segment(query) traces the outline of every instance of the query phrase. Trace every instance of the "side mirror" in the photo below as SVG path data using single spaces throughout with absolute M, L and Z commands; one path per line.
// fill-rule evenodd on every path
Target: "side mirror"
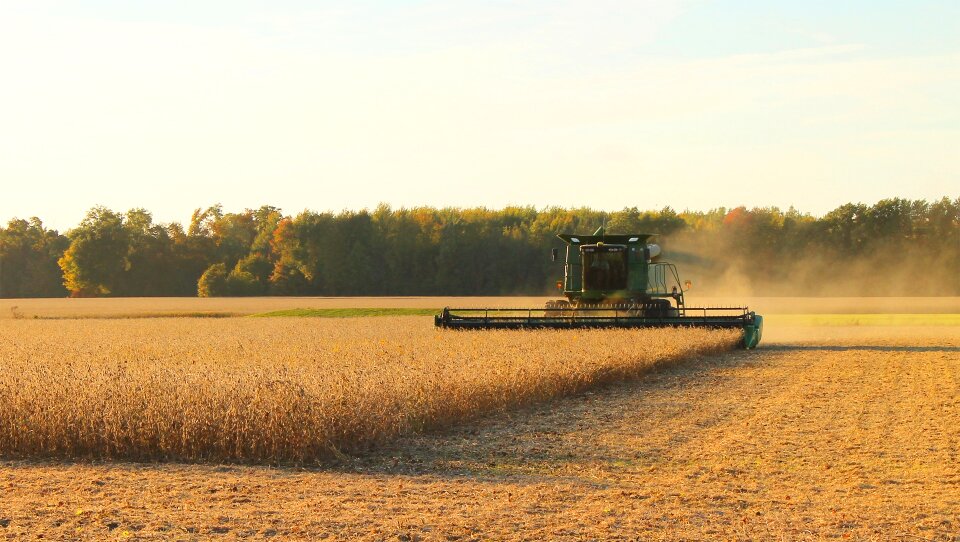
M 559 254 L 559 250 L 556 248 L 552 248 L 551 251 L 551 260 L 555 263 L 558 259 Z

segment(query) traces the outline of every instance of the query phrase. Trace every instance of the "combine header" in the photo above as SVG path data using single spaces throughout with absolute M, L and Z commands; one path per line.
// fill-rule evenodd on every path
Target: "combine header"
M 684 301 L 684 291 L 690 288 L 690 281 L 681 282 L 675 266 L 671 263 L 660 260 L 660 246 L 647 243 L 652 234 L 606 235 L 602 226 L 592 235 L 557 235 L 567 244 L 563 280 L 557 283 L 566 299 L 550 301 L 542 308 L 517 309 L 505 308 L 478 308 L 468 309 L 446 308 L 435 317 L 435 326 L 454 329 L 591 328 L 693 327 L 743 329 L 741 346 L 754 349 L 762 337 L 763 318 L 744 307 L 687 307 Z M 558 260 L 558 250 L 553 249 L 553 261 Z

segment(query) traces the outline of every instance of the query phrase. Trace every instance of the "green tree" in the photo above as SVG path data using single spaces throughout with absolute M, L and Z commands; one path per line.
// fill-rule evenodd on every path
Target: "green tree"
M 232 295 L 245 296 L 262 295 L 266 294 L 269 287 L 269 279 L 273 270 L 273 266 L 263 254 L 252 253 L 238 262 L 227 278 L 228 289 Z
M 129 250 L 129 234 L 124 225 L 123 216 L 104 207 L 99 206 L 90 210 L 79 226 L 69 232 L 70 246 L 58 262 L 63 272 L 64 284 L 73 296 L 81 297 L 86 296 L 109 295 L 120 288 L 123 273 L 130 267 L 127 257 Z
M 218 263 L 210 266 L 200 277 L 197 284 L 197 295 L 200 297 L 220 297 L 229 295 L 227 283 L 227 275 L 226 266 L 222 263 Z
M 68 239 L 54 230 L 45 229 L 39 218 L 34 217 L 29 220 L 14 219 L 9 221 L 6 228 L 0 227 L 0 297 L 47 297 L 64 296 L 67 292 L 62 283 L 62 274 L 57 262 L 69 244 Z

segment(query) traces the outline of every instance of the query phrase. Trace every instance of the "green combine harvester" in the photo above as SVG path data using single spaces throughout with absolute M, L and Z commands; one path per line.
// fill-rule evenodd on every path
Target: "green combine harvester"
M 763 318 L 744 307 L 687 307 L 684 300 L 684 291 L 691 287 L 690 281 L 681 282 L 675 265 L 660 259 L 660 246 L 648 242 L 653 234 L 607 235 L 601 226 L 593 235 L 558 234 L 567 245 L 564 263 L 564 280 L 556 282 L 566 299 L 548 301 L 544 307 L 533 309 L 495 308 L 446 308 L 434 318 L 436 327 L 456 329 L 597 328 L 691 327 L 743 329 L 742 347 L 749 349 L 756 347 L 762 336 Z M 558 249 L 553 249 L 553 261 L 558 259 Z

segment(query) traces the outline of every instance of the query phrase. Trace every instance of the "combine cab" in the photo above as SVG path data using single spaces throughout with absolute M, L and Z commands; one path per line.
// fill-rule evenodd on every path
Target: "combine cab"
M 435 319 L 435 326 L 458 329 L 574 328 L 626 328 L 678 326 L 683 327 L 733 328 L 743 330 L 742 347 L 753 348 L 761 341 L 763 318 L 744 307 L 687 307 L 684 300 L 684 291 L 690 288 L 690 282 L 681 283 L 675 265 L 660 259 L 660 246 L 648 243 L 651 234 L 606 235 L 602 227 L 592 235 L 557 235 L 567 244 L 564 265 L 564 280 L 557 282 L 566 299 L 548 301 L 542 309 L 467 309 L 445 308 Z M 554 248 L 553 259 L 558 260 L 558 251 Z

